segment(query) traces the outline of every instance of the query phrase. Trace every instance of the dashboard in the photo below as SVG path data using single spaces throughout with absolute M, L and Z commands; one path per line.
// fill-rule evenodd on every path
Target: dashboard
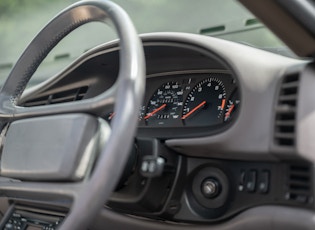
M 108 209 L 138 217 L 163 220 L 175 223 L 219 223 L 251 208 L 270 206 L 297 208 L 305 211 L 314 209 L 314 188 L 307 183 L 313 180 L 313 170 L 303 147 L 302 140 L 296 138 L 296 129 L 303 133 L 307 125 L 301 127 L 296 120 L 308 111 L 301 109 L 298 92 L 310 92 L 302 89 L 313 84 L 309 77 L 300 77 L 308 67 L 308 62 L 281 56 L 247 46 L 204 36 L 175 33 L 157 33 L 142 36 L 146 60 L 146 68 L 147 74 L 144 100 L 140 108 L 130 108 L 139 116 L 138 129 L 128 162 L 118 185 L 104 209 Z M 70 66 L 51 79 L 25 92 L 18 103 L 24 106 L 38 106 L 92 98 L 107 90 L 111 90 L 118 75 L 119 63 L 117 42 L 112 42 L 98 47 L 83 55 Z M 102 118 L 110 124 L 115 118 L 114 106 L 105 108 L 100 113 Z M 101 226 L 109 221 L 105 215 L 96 225 Z
M 147 61 L 147 77 L 145 93 L 143 104 L 139 109 L 133 108 L 135 112 L 139 112 L 139 135 L 149 135 L 153 137 L 166 138 L 197 136 L 220 132 L 229 126 L 236 116 L 241 102 L 237 78 L 231 69 L 218 57 L 214 54 L 205 52 L 198 47 L 185 44 L 166 43 L 147 44 L 145 51 L 150 57 Z M 58 76 L 58 83 L 52 86 L 48 83 L 35 87 L 36 96 L 31 89 L 19 102 L 25 106 L 37 106 L 45 104 L 65 102 L 68 93 L 69 101 L 75 98 L 69 96 L 79 90 L 81 95 L 75 99 L 86 99 L 93 97 L 113 86 L 117 73 L 117 64 L 118 60 L 117 51 L 108 50 L 105 54 L 101 54 L 88 60 L 78 68 L 71 72 L 65 77 Z M 109 122 L 115 117 L 115 111 L 104 111 L 102 118 Z M 94 71 L 98 67 L 99 72 Z M 60 89 L 59 85 L 64 84 Z
M 297 1 L 259 1 L 239 0 L 257 16 L 226 23 L 212 27 L 208 20 L 199 17 L 202 27 L 195 29 L 204 35 L 167 32 L 139 35 L 143 48 L 143 54 L 137 35 L 124 12 L 110 2 L 94 1 L 82 1 L 64 10 L 36 36 L 12 69 L 0 92 L 0 124 L 2 128 L 0 136 L 0 182 L 0 229 L 79 229 L 184 230 L 217 230 L 314 229 L 315 221 L 315 153 L 315 105 L 314 101 L 315 75 L 314 55 L 315 33 L 309 22 L 315 20 L 309 12 L 314 8 Z M 108 21 L 111 17 L 120 39 L 87 50 L 73 61 L 71 54 L 63 52 L 53 58 L 54 64 L 45 67 L 44 81 L 25 90 L 26 85 L 40 63 L 54 46 L 74 28 L 92 21 Z M 264 50 L 247 45 L 245 37 L 261 42 L 256 32 L 266 30 L 261 22 L 265 23 L 298 55 L 312 58 L 304 60 L 280 55 L 284 50 L 272 45 Z M 48 71 L 64 61 L 71 61 L 68 66 L 50 77 Z M 208 36 L 207 34 L 244 41 L 239 43 Z M 267 35 L 263 40 L 274 44 L 273 38 Z M 223 3 L 219 13 L 229 5 Z M 84 32 L 90 37 L 94 35 Z

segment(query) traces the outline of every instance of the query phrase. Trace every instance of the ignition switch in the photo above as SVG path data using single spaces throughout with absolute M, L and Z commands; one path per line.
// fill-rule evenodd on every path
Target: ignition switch
M 204 197 L 209 198 L 213 198 L 219 195 L 221 188 L 220 184 L 218 180 L 214 178 L 208 178 L 204 180 L 201 185 L 201 191 Z

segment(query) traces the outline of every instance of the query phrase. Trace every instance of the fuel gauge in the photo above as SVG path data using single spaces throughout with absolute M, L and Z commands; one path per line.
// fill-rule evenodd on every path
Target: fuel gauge
M 225 110 L 224 118 L 224 122 L 230 121 L 232 116 L 237 110 L 238 107 L 240 103 L 239 95 L 237 91 L 237 89 L 235 89 L 233 93 L 231 95 L 227 102 L 227 104 Z

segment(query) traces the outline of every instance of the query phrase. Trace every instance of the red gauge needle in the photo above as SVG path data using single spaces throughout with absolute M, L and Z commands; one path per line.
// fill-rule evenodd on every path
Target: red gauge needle
M 229 118 L 231 113 L 233 110 L 235 106 L 236 105 L 232 104 L 228 111 L 227 111 L 225 115 L 225 119 Z
M 154 115 L 154 114 L 158 112 L 166 107 L 166 104 L 161 105 L 159 108 L 158 108 L 154 110 L 150 113 L 145 116 L 144 118 L 145 120 L 149 118 Z
M 114 112 L 109 115 L 108 120 L 113 120 L 111 119 L 115 116 L 115 112 Z
M 223 110 L 225 106 L 226 102 L 226 99 L 223 99 L 221 105 L 221 109 Z
M 192 114 L 206 104 L 206 101 L 204 101 L 202 102 L 194 108 L 188 113 L 183 116 L 182 117 L 181 119 L 183 120 L 190 116 Z

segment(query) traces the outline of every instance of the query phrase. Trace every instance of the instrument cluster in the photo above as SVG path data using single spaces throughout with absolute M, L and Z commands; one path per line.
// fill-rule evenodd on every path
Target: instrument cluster
M 236 81 L 229 72 L 221 71 L 216 71 L 202 72 L 194 71 L 196 72 L 175 73 L 152 76 L 148 76 L 147 81 L 144 103 L 140 108 L 139 117 L 139 127 L 166 127 L 170 128 L 175 127 L 205 127 L 221 125 L 230 121 L 236 112 L 240 104 L 239 94 L 237 88 Z M 107 116 L 107 120 L 111 120 L 115 115 L 112 113 Z

